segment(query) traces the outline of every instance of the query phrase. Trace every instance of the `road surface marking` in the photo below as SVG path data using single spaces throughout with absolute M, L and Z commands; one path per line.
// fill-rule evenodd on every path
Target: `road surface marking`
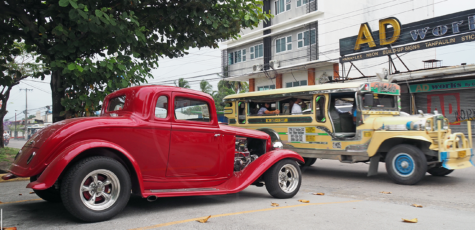
M 15 201 L 9 202 L 0 202 L 0 205 L 9 204 L 16 203 L 27 202 L 31 201 L 35 201 L 44 200 L 40 198 L 36 199 L 26 200 Z
M 236 215 L 252 213 L 259 212 L 269 211 L 281 209 L 300 207 L 306 206 L 317 205 L 336 204 L 345 203 L 360 202 L 360 200 L 352 200 L 350 201 L 333 202 L 317 203 L 308 203 L 295 205 L 278 207 L 269 208 L 256 210 L 252 210 L 239 212 L 221 214 L 215 215 L 211 215 L 211 218 L 222 217 Z M 150 226 L 131 229 L 129 230 L 144 230 L 158 228 L 173 225 L 190 222 L 205 218 L 208 216 L 203 216 L 205 217 L 201 217 L 183 220 L 154 225 Z

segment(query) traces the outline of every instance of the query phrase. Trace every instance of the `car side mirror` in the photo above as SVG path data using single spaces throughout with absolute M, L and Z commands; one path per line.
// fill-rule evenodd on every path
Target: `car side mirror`
M 364 97 L 364 107 L 371 107 L 373 106 L 373 102 L 374 96 L 373 94 L 365 94 Z

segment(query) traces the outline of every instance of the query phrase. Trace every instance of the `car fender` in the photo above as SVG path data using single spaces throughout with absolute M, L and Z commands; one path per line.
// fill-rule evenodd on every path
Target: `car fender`
M 108 148 L 116 150 L 123 154 L 131 163 L 137 175 L 141 191 L 143 191 L 142 175 L 138 164 L 128 151 L 116 144 L 107 141 L 99 140 L 89 140 L 76 143 L 63 150 L 46 168 L 41 174 L 36 181 L 32 182 L 27 185 L 27 188 L 31 188 L 37 190 L 44 190 L 53 186 L 56 181 L 67 166 L 80 154 L 85 151 L 89 149 L 96 148 Z
M 281 160 L 286 159 L 292 159 L 300 163 L 304 163 L 304 159 L 298 154 L 290 150 L 278 149 L 266 153 L 261 156 L 251 163 L 246 168 L 239 172 L 235 173 L 235 176 L 230 178 L 223 186 L 227 190 L 231 193 L 240 191 L 244 189 L 250 185 L 260 177 L 272 166 Z
M 432 144 L 432 141 L 424 136 L 419 133 L 421 132 L 406 132 L 406 135 L 396 135 L 401 133 L 399 132 L 401 131 L 394 131 L 396 132 L 388 131 L 378 131 L 373 134 L 373 138 L 372 138 L 367 150 L 368 154 L 369 158 L 370 157 L 374 156 L 383 142 L 390 139 L 397 139 L 395 138 L 403 139 L 407 139 L 421 141 L 427 142 Z

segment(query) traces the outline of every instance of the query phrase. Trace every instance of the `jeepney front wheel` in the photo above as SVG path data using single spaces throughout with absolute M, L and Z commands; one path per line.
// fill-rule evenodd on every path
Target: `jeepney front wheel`
M 405 144 L 401 144 L 394 147 L 388 152 L 386 159 L 386 169 L 390 178 L 397 184 L 412 185 L 417 184 L 425 175 L 427 171 L 427 161 L 425 156 L 422 151 L 418 148 L 414 146 Z

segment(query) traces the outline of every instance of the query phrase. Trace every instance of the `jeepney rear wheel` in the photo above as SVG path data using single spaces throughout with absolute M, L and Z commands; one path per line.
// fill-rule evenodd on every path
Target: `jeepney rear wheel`
M 66 173 L 62 181 L 61 188 L 61 196 L 65 207 L 72 215 L 81 220 L 87 222 L 95 222 L 107 220 L 113 217 L 123 210 L 128 203 L 131 193 L 131 180 L 127 170 L 122 164 L 112 158 L 100 156 L 95 156 L 81 160 L 71 167 Z
M 37 196 L 48 202 L 57 203 L 62 201 L 61 198 L 60 190 L 55 188 L 54 184 L 53 186 L 45 190 L 37 190 L 33 189 L 33 190 Z M 34 176 L 30 177 L 30 182 L 32 182 L 36 181 L 38 176 Z
M 266 189 L 274 198 L 289 198 L 294 197 L 296 193 L 298 193 L 301 183 L 302 177 L 300 168 L 295 160 L 285 159 L 280 161 L 275 164 L 264 173 L 264 178 Z
M 412 145 L 405 144 L 401 144 L 392 148 L 388 153 L 386 157 L 386 169 L 390 178 L 397 184 L 412 185 L 417 184 L 425 175 L 427 171 L 427 160 L 423 152 L 418 148 Z
M 303 163 L 299 163 L 300 167 L 303 168 L 312 166 L 312 165 L 316 162 L 317 158 L 304 158 L 306 157 L 303 158 L 305 162 L 302 164 Z
M 428 172 L 429 173 L 433 176 L 438 176 L 440 177 L 445 176 L 453 172 L 455 170 L 450 170 L 445 168 L 441 166 L 437 166 L 429 169 Z

